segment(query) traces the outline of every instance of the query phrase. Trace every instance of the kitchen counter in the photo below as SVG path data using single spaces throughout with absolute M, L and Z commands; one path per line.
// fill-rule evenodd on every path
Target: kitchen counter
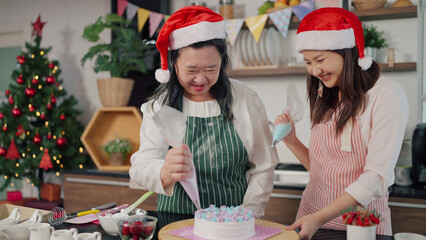
M 170 223 L 182 220 L 193 218 L 193 215 L 189 215 L 166 213 L 162 212 L 148 211 L 148 215 L 154 216 L 158 218 L 158 221 L 155 234 L 154 235 L 153 240 L 158 240 L 157 236 L 160 229 Z M 101 233 L 103 240 L 120 240 L 120 236 L 114 236 L 106 234 L 100 225 L 92 223 L 77 225 L 69 224 L 65 223 L 54 228 L 56 229 L 63 229 L 76 228 L 79 233 L 88 232 L 93 232 L 97 231 Z M 341 231 L 321 229 L 314 235 L 315 236 L 311 239 L 316 240 L 346 239 L 346 231 Z M 395 239 L 391 236 L 376 235 L 376 240 L 390 240 Z

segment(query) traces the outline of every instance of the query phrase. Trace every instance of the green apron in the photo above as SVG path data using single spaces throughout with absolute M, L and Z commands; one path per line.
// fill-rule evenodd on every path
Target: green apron
M 241 205 L 247 188 L 247 184 L 245 174 L 248 168 L 248 154 L 231 121 L 225 120 L 223 116 L 219 116 L 203 118 L 199 117 L 188 117 L 187 122 L 187 128 L 185 136 L 184 143 L 188 144 L 193 156 L 197 179 L 201 208 L 206 208 L 213 204 L 219 207 L 223 205 L 230 206 L 236 206 Z M 193 214 L 197 209 L 179 182 L 174 185 L 173 196 L 159 195 L 157 206 L 157 211 L 162 212 L 170 212 L 182 214 Z

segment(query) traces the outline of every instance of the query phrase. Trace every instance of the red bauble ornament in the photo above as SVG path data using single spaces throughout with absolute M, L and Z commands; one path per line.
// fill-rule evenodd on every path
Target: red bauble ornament
M 60 118 L 63 122 L 66 118 L 64 113 L 63 112 L 60 116 Z
M 46 78 L 46 83 L 50 85 L 53 85 L 56 81 L 56 77 L 52 75 L 48 76 Z
M 48 102 L 47 106 L 47 110 L 48 108 L 49 110 L 52 109 L 53 106 L 52 106 L 51 102 Z
M 46 115 L 43 113 L 41 113 L 40 117 L 42 120 L 46 119 Z
M 47 139 L 50 140 L 52 139 L 52 134 L 49 132 L 47 135 Z
M 8 128 L 7 124 L 4 124 L 2 130 L 3 128 L 4 133 L 5 132 L 9 129 Z
M 24 80 L 22 76 L 22 74 L 20 74 L 18 78 L 16 80 L 18 84 L 24 84 L 25 81 Z
M 6 148 L 2 146 L 1 148 L 0 146 L 0 157 L 4 157 L 7 153 L 7 149 Z
M 8 96 L 9 96 L 10 92 L 10 90 L 8 88 L 5 92 L 5 95 Z
M 31 81 L 31 82 L 33 85 L 37 85 L 39 82 L 39 80 L 35 78 L 34 77 Z
M 39 145 L 40 144 L 42 140 L 39 134 L 37 132 L 36 134 L 33 138 L 33 143 L 37 145 Z
M 3 119 L 4 115 L 1 111 L 0 114 L 0 120 Z
M 57 100 L 55 96 L 54 96 L 52 92 L 51 98 L 51 102 L 54 106 L 56 104 Z
M 32 104 L 28 106 L 30 107 L 28 108 L 30 112 L 36 111 L 35 110 L 35 108 Z
M 18 118 L 16 117 L 20 117 L 22 113 L 20 109 L 16 107 L 12 109 L 12 113 L 13 117 Z
M 55 68 L 56 65 L 54 63 L 50 63 L 49 62 L 48 67 L 51 69 Z
M 8 101 L 9 99 L 9 104 L 12 105 L 14 104 L 14 100 L 12 96 L 9 96 Z
M 25 55 L 21 55 L 23 56 L 17 56 L 18 63 L 22 65 L 24 62 L 25 64 Z
M 20 125 L 20 127 L 19 125 L 15 134 L 15 136 L 22 136 L 20 135 L 25 134 L 25 130 L 24 130 L 22 125 Z
M 62 147 L 66 145 L 66 139 L 63 137 L 58 137 L 56 142 L 58 147 Z
M 25 94 L 28 98 L 32 98 L 36 93 L 36 90 L 34 88 L 30 87 L 29 87 L 25 89 Z

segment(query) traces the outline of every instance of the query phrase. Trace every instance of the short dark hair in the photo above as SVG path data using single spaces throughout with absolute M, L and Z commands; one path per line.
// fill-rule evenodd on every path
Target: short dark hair
M 210 91 L 220 106 L 221 112 L 225 119 L 229 120 L 233 120 L 233 115 L 231 111 L 232 101 L 233 103 L 232 92 L 232 84 L 227 76 L 226 71 L 229 60 L 227 49 L 226 40 L 222 39 L 213 39 L 201 42 L 198 42 L 188 46 L 193 48 L 198 49 L 208 46 L 215 46 L 221 57 L 221 63 L 218 80 L 211 88 Z M 170 76 L 170 80 L 166 83 L 160 85 L 149 99 L 158 100 L 161 95 L 165 92 L 165 96 L 162 100 L 161 105 L 165 104 L 178 110 L 182 109 L 181 102 L 181 97 L 182 99 L 184 89 L 180 84 L 178 80 L 175 68 L 175 64 L 179 56 L 181 49 L 169 51 L 170 63 L 169 69 L 171 73 Z
M 358 60 L 359 56 L 357 47 L 349 49 L 335 50 L 332 51 L 341 55 L 344 59 L 344 65 L 341 80 L 340 88 L 336 86 L 332 88 L 328 88 L 324 87 L 322 97 L 318 97 L 318 88 L 321 80 L 309 74 L 307 77 L 307 83 L 308 99 L 310 106 L 310 111 L 312 127 L 322 122 L 331 120 L 332 115 L 337 112 L 338 114 L 336 124 L 336 134 L 338 134 L 342 131 L 345 124 L 349 119 L 353 119 L 358 114 L 363 112 L 366 106 L 367 102 L 365 95 L 368 90 L 372 88 L 380 76 L 380 66 L 374 61 L 369 69 L 365 71 L 358 66 Z M 338 91 L 341 90 L 341 99 L 339 100 Z

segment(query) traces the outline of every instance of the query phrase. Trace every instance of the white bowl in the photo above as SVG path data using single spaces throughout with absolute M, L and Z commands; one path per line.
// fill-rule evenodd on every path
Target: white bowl
M 402 232 L 404 233 L 397 233 L 394 235 L 394 239 L 397 240 L 426 240 L 426 236 L 414 233 L 408 233 Z
M 144 216 L 148 213 L 144 210 L 139 208 L 137 208 L 133 210 L 127 215 L 121 212 L 113 214 L 98 213 L 97 216 L 100 223 L 100 224 L 107 234 L 117 236 L 119 232 L 118 226 L 117 222 L 122 218 L 127 218 L 130 216 Z

